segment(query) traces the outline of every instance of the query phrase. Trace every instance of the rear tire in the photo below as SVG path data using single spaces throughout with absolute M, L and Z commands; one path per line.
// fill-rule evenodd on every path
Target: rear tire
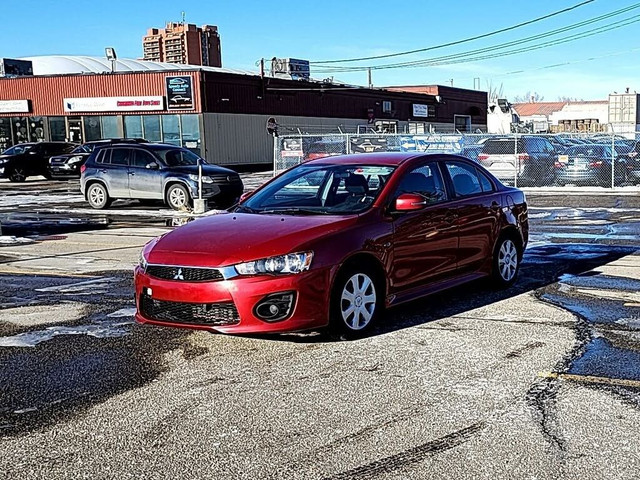
M 99 183 L 94 183 L 89 186 L 87 193 L 87 200 L 92 208 L 97 209 L 103 209 L 109 207 L 111 204 L 112 200 L 109 196 L 106 187 Z
M 495 248 L 492 261 L 492 279 L 496 287 L 501 288 L 507 288 L 515 283 L 520 268 L 521 256 L 519 249 L 512 237 L 504 235 L 500 237 Z
M 380 284 L 377 274 L 370 269 L 359 267 L 346 268 L 338 274 L 332 292 L 330 306 L 330 329 L 332 333 L 349 337 L 359 337 L 368 332 L 379 318 L 384 308 L 384 289 Z

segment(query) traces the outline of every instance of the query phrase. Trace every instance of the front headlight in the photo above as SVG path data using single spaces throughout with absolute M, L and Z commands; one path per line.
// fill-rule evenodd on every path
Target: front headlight
M 9 162 L 9 159 L 0 159 L 0 165 L 2 165 Z
M 75 157 L 71 157 L 68 162 L 69 164 L 73 164 L 81 162 L 83 159 L 83 157 L 81 156 L 73 156 Z
M 202 182 L 205 183 L 213 183 L 213 181 L 210 177 L 202 175 Z M 198 175 L 193 174 L 189 174 L 189 178 L 194 181 L 197 182 L 198 182 Z
M 139 260 L 139 265 L 142 270 L 145 271 L 148 265 L 148 263 L 144 255 L 144 250 L 142 250 L 140 251 Z
M 313 252 L 309 251 L 308 252 L 296 253 L 271 257 L 235 265 L 234 267 L 238 274 L 243 275 L 252 275 L 264 273 L 269 274 L 296 274 L 308 270 L 311 264 L 313 256 Z

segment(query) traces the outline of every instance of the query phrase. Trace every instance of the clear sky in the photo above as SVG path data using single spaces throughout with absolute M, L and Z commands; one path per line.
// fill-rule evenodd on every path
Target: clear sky
M 104 46 L 114 46 L 120 58 L 140 58 L 142 54 L 141 40 L 148 27 L 162 27 L 168 21 L 180 21 L 183 10 L 188 23 L 218 25 L 222 40 L 223 67 L 257 71 L 255 64 L 259 58 L 288 57 L 319 61 L 380 55 L 431 47 L 495 31 L 580 4 L 586 0 L 487 0 L 390 2 L 375 0 L 270 1 L 134 0 L 65 0 L 3 0 L 1 8 L 0 57 L 18 57 L 55 54 L 104 56 Z M 470 88 L 480 85 L 483 90 L 503 88 L 504 96 L 512 100 L 529 92 L 536 92 L 548 102 L 567 97 L 587 100 L 604 99 L 610 93 L 628 88 L 640 91 L 640 34 L 640 3 L 628 0 L 595 0 L 569 12 L 514 30 L 463 44 L 400 57 L 343 64 L 364 66 L 424 60 L 486 48 L 567 27 L 626 7 L 639 6 L 624 13 L 556 35 L 508 48 L 527 50 L 513 55 L 481 60 L 472 58 L 456 64 L 373 70 L 374 86 L 397 85 L 439 84 Z M 332 77 L 347 83 L 367 85 L 367 72 L 336 72 L 312 64 L 311 75 L 316 78 Z M 582 35 L 589 30 L 613 28 L 614 22 L 630 24 L 571 42 L 533 50 L 531 46 Z

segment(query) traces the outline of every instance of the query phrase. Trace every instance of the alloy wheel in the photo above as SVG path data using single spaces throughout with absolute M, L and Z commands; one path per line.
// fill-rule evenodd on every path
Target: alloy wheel
M 506 282 L 510 282 L 516 274 L 518 265 L 518 252 L 516 246 L 510 239 L 506 239 L 502 244 L 499 251 L 498 260 L 498 267 L 501 278 Z
M 368 275 L 363 273 L 357 273 L 349 278 L 346 282 L 341 293 L 340 306 L 340 311 L 343 322 L 350 330 L 358 331 L 364 329 L 371 321 L 374 315 L 377 303 L 376 291 L 374 283 Z
M 26 174 L 24 169 L 19 167 L 13 169 L 13 171 L 10 176 L 10 180 L 16 182 L 21 182 L 25 181 L 26 177 Z
M 183 189 L 179 188 L 175 188 L 170 191 L 169 196 L 169 201 L 171 205 L 174 209 L 178 209 L 186 206 L 187 202 L 187 198 L 186 194 Z

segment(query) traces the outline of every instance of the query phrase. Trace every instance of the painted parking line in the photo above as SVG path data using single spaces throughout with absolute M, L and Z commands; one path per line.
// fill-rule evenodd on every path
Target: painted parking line
M 567 374 L 551 372 L 542 372 L 537 375 L 542 378 L 559 379 L 582 383 L 601 384 L 619 386 L 623 386 L 640 388 L 640 381 L 628 379 L 621 379 L 606 377 L 583 375 Z
M 85 278 L 96 278 L 95 274 L 68 273 L 66 272 L 55 270 L 22 269 L 0 266 L 0 274 L 9 275 L 18 275 L 29 276 L 31 277 L 35 275 L 39 276 L 56 277 Z

